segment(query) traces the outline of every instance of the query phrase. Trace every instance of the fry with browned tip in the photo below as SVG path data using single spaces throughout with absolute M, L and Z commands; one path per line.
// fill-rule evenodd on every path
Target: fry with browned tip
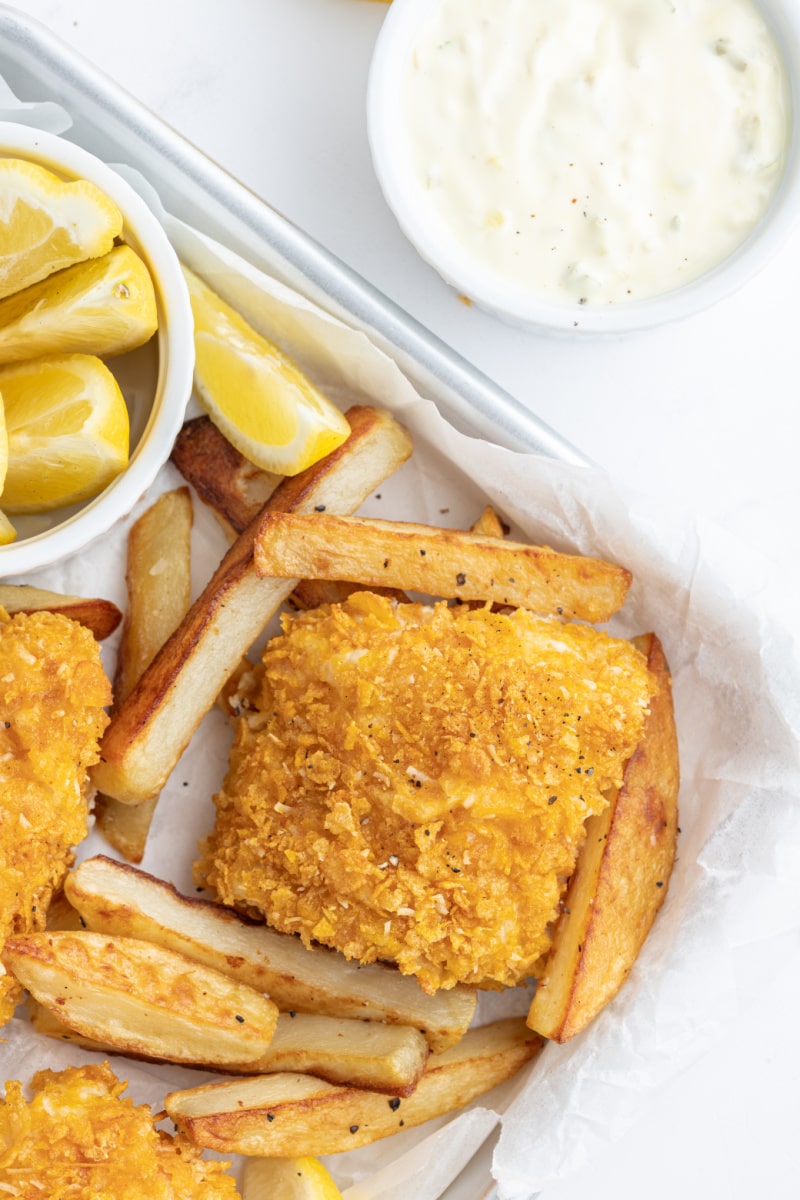
M 16 585 L 0 584 L 0 605 L 10 616 L 19 613 L 28 614 L 45 611 L 65 616 L 88 628 L 98 641 L 104 640 L 116 629 L 122 618 L 122 614 L 117 606 L 110 601 L 99 598 L 89 598 L 65 594 L 29 585 Z
M 528 609 L 543 615 L 555 615 L 602 623 L 622 606 L 632 579 L 627 569 L 592 558 L 562 554 L 547 547 L 500 541 L 495 537 L 414 524 L 332 514 L 267 511 L 261 519 L 255 536 L 255 569 L 263 577 L 319 578 L 359 582 L 364 588 L 391 587 L 466 601 L 477 600 Z

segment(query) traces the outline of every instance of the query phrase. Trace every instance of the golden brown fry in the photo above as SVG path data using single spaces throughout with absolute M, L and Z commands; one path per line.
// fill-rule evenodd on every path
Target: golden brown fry
M 88 932 L 49 932 L 9 937 L 3 951 L 3 962 L 35 999 L 78 1033 L 127 1053 L 186 1063 L 202 1062 L 219 1066 L 258 1060 L 271 1042 L 278 1016 L 276 1006 L 259 992 L 178 954 L 142 940 L 112 937 Z
M 67 877 L 65 893 L 90 929 L 115 935 L 142 938 L 171 949 L 269 994 L 280 1009 L 412 1026 L 423 1033 L 432 1049 L 441 1050 L 455 1043 L 468 1029 L 475 1011 L 475 992 L 462 986 L 428 996 L 415 980 L 383 964 L 360 965 L 324 948 L 307 949 L 299 939 L 250 922 L 220 905 L 180 895 L 171 885 L 133 868 L 99 855 L 85 861 Z
M 478 536 L 502 539 L 507 535 L 508 529 L 503 523 L 493 507 L 489 505 L 483 511 L 479 517 L 470 528 L 470 532 Z
M 138 864 L 142 860 L 159 796 L 153 797 L 136 806 L 127 805 L 98 792 L 95 801 L 95 811 L 98 828 L 108 842 L 112 846 L 130 862 Z
M 176 1125 L 194 1144 L 220 1151 L 272 1157 L 328 1154 L 356 1148 L 458 1109 L 516 1073 L 541 1048 L 541 1038 L 526 1031 L 523 1020 L 514 1018 L 471 1030 L 457 1046 L 440 1055 L 432 1055 L 415 1091 L 408 1099 L 392 1098 L 370 1091 L 338 1087 L 307 1075 L 279 1074 L 173 1092 L 166 1097 L 165 1109 Z
M 275 1033 L 268 1049 L 259 1059 L 241 1065 L 226 1063 L 223 1069 L 228 1073 L 275 1073 L 288 1071 L 312 1075 L 327 1081 L 403 1097 L 413 1092 L 424 1070 L 428 1055 L 427 1043 L 420 1033 L 409 1027 L 299 1013 L 278 1015 Z M 120 1053 L 115 1047 L 77 1032 L 36 1001 L 28 999 L 29 1020 L 38 1033 L 99 1053 Z M 216 1065 L 199 1060 L 195 1065 L 203 1068 Z
M 161 495 L 138 519 L 129 531 L 127 555 L 127 577 L 128 601 L 115 680 L 114 693 L 118 704 L 127 697 L 157 652 L 174 630 L 187 611 L 190 599 L 191 579 L 190 575 L 192 506 L 188 488 L 181 487 Z
M 305 579 L 300 581 L 288 601 L 295 609 L 306 610 L 317 608 L 325 604 L 343 603 L 354 591 L 363 590 L 363 584 L 358 583 L 323 579 Z M 471 528 L 471 532 L 481 534 L 487 537 L 503 537 L 506 531 L 490 505 L 485 510 Z M 374 586 L 371 591 L 402 603 L 408 601 L 408 595 L 402 589 Z
M 98 641 L 104 640 L 116 629 L 122 618 L 119 608 L 107 599 L 85 598 L 63 594 L 27 585 L 0 585 L 0 608 L 4 608 L 9 614 L 47 611 L 64 615 L 87 627 Z
M 341 579 L 358 582 L 367 588 L 383 585 L 461 600 L 482 600 L 595 622 L 605 622 L 623 603 L 632 577 L 624 568 L 582 556 L 560 554 L 548 548 L 505 542 L 464 532 L 419 525 L 321 513 L 286 513 L 270 511 L 261 518 L 255 538 L 255 569 L 264 578 L 296 577 Z
M 198 726 L 235 667 L 295 585 L 296 580 L 264 581 L 257 576 L 253 561 L 254 523 L 234 543 L 202 594 L 113 717 L 101 745 L 102 758 L 92 777 L 97 788 L 125 803 L 137 804 L 158 794 Z M 376 486 L 401 465 L 412 451 L 408 434 L 389 414 L 366 408 L 354 408 L 348 414 L 352 429 L 351 437 L 327 457 L 296 477 L 284 480 L 266 506 L 273 510 L 312 511 L 317 508 L 352 512 Z
M 273 1041 L 259 1062 L 251 1065 L 250 1072 L 289 1072 L 310 1074 L 328 1081 L 403 1096 L 413 1092 L 424 1070 L 428 1056 L 428 1046 L 423 1034 L 409 1026 L 383 1024 L 378 1022 L 338 1018 L 316 1014 L 280 1013 Z
M 62 888 L 52 898 L 47 908 L 45 928 L 49 931 L 77 931 L 85 927 L 78 912 L 68 900 Z
M 67 1042 L 80 1048 L 91 1052 L 109 1054 L 117 1054 L 123 1052 L 105 1042 L 84 1035 L 71 1028 L 54 1013 L 29 995 L 26 1002 L 26 1007 L 30 1024 L 37 1032 L 54 1039 Z M 164 1061 L 162 1060 L 147 1059 L 142 1055 L 135 1055 L 130 1051 L 126 1051 L 127 1056 L 144 1058 L 148 1061 Z
M 186 614 L 190 602 L 192 505 L 188 488 L 182 487 L 163 494 L 132 526 L 128 537 L 127 560 L 128 604 L 119 651 L 114 689 L 115 700 L 118 705 L 126 698 L 146 668 Z M 94 804 L 98 827 L 110 843 L 131 862 L 141 862 L 158 797 L 154 797 L 134 808 L 99 793 Z
M 233 446 L 206 415 L 186 422 L 177 437 L 171 455 L 172 461 L 184 477 L 195 489 L 202 500 L 210 507 L 231 540 L 243 531 L 276 489 L 282 477 L 257 468 Z
M 624 782 L 607 809 L 587 822 L 587 835 L 566 895 L 543 976 L 539 981 L 528 1017 L 529 1026 L 550 1039 L 563 1043 L 579 1032 L 617 992 L 630 971 L 666 894 L 676 850 L 679 777 L 678 750 L 668 666 L 659 639 L 653 634 L 633 640 L 648 660 L 648 667 L 659 683 L 659 693 L 652 699 L 642 740 L 626 766 Z

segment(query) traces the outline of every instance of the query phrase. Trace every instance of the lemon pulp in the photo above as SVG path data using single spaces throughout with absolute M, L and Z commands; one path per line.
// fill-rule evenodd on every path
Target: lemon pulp
M 0 495 L 2 495 L 8 463 L 8 443 L 2 396 L 0 396 Z M 0 509 L 0 546 L 9 544 L 15 540 L 16 532 L 13 525 Z
M 109 252 L 123 225 L 122 215 L 114 202 L 93 184 L 85 180 L 65 182 L 52 172 L 31 162 L 9 158 L 0 160 L 0 298 L 31 285 L 65 266 Z
M 3 508 L 10 513 L 40 512 L 92 498 L 111 482 L 128 464 L 129 424 L 127 409 L 119 386 L 108 368 L 95 356 L 77 354 L 44 357 L 0 368 L 0 391 L 4 400 L 8 447 L 8 465 L 2 497 Z
M 146 265 L 131 247 L 123 244 L 114 247 L 108 254 L 66 268 L 0 301 L 0 363 L 15 362 L 45 354 L 82 352 L 107 357 L 128 351 L 146 342 L 157 329 L 157 307 L 153 283 Z
M 0 395 L 0 496 L 2 495 L 8 463 L 8 439 L 5 418 L 5 407 L 3 402 L 2 395 Z
M 345 440 L 351 431 L 345 417 L 306 377 L 288 356 L 254 329 L 194 273 L 184 268 L 191 299 L 195 328 L 195 387 L 204 406 L 221 431 L 243 455 L 263 470 L 285 475 L 296 474 L 328 454 Z
M 15 540 L 16 536 L 16 531 L 11 523 L 4 513 L 0 509 L 0 546 L 9 544 Z

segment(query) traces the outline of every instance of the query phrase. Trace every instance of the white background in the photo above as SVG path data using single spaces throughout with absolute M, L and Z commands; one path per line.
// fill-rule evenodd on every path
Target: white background
M 26 0 L 16 7 L 44 23 L 184 135 L 465 355 L 610 472 L 618 483 L 722 525 L 780 565 L 786 595 L 800 600 L 800 427 L 797 378 L 800 301 L 800 233 L 755 281 L 711 312 L 663 330 L 604 341 L 553 340 L 514 331 L 458 301 L 406 243 L 385 205 L 370 168 L 364 102 L 370 54 L 386 8 L 364 0 Z M 676 1197 L 796 1197 L 799 1193 L 794 1151 L 800 1116 L 800 934 L 793 939 L 778 993 L 760 996 L 740 1031 L 659 1094 L 622 1141 L 597 1153 L 590 1163 L 546 1191 L 546 1200 L 672 1200 Z

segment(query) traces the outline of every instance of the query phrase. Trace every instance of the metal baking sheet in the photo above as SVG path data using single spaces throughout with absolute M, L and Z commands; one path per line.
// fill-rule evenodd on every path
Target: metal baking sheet
M 515 399 L 443 343 L 370 284 L 226 172 L 38 22 L 5 5 L 0 5 L 0 72 L 21 100 L 56 100 L 66 108 L 75 123 L 66 135 L 102 158 L 134 166 L 154 185 L 168 211 L 224 244 L 341 319 L 364 332 L 396 362 L 422 394 L 435 401 L 443 415 L 458 429 L 512 448 L 534 451 L 564 461 L 587 466 L 589 459 Z

